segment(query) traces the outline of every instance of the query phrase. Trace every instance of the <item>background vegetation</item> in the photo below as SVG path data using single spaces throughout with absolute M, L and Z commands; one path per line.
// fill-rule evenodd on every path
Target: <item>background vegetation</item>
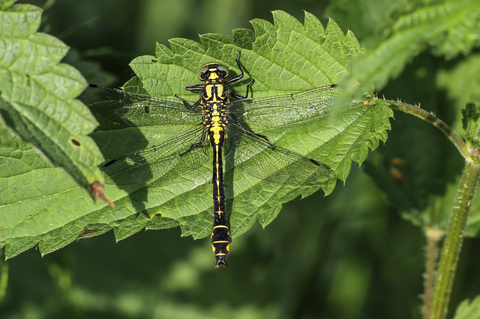
M 2 318 L 261 318 L 419 318 L 425 258 L 425 225 L 445 223 L 443 218 L 434 219 L 441 213 L 442 202 L 463 168 L 461 156 L 443 135 L 428 124 L 402 113 L 396 113 L 387 143 L 372 154 L 360 169 L 355 163 L 345 185 L 339 182 L 333 194 L 325 198 L 321 192 L 302 200 L 298 199 L 287 204 L 277 219 L 264 230 L 258 225 L 236 240 L 228 269 L 213 269 L 208 239 L 194 241 L 190 238 L 181 238 L 179 229 L 142 232 L 116 244 L 112 233 L 72 244 L 43 258 L 33 249 L 10 260 L 8 289 L 1 305 Z M 381 32 L 380 27 L 395 20 L 401 7 L 417 5 L 415 1 L 231 1 L 90 0 L 58 0 L 54 1 L 27 1 L 41 6 L 46 5 L 42 30 L 58 37 L 73 48 L 65 60 L 81 70 L 90 83 L 120 86 L 133 75 L 127 65 L 135 56 L 153 54 L 156 41 L 167 45 L 167 39 L 175 37 L 197 39 L 199 33 L 215 32 L 230 35 L 233 28 L 249 28 L 248 21 L 254 18 L 271 19 L 270 10 L 282 9 L 303 22 L 303 9 L 326 21 L 327 16 L 333 18 L 345 32 L 350 28 L 362 44 L 369 46 Z M 378 92 L 380 96 L 416 104 L 432 112 L 459 131 L 460 110 L 467 100 L 474 100 L 472 81 L 477 75 L 470 72 L 478 59 L 478 51 L 450 57 L 431 50 L 420 51 L 404 69 L 400 67 L 396 78 Z M 464 245 L 451 303 L 452 310 L 463 300 L 480 294 L 480 278 L 475 270 L 480 266 L 479 239 L 467 238 Z M 402 192 L 387 192 L 393 184 L 401 185 Z

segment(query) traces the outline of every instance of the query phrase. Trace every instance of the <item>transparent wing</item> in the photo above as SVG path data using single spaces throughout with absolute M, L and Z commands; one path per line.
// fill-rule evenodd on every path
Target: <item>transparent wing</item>
M 246 125 L 254 131 L 259 132 L 265 130 L 290 126 L 295 126 L 317 118 L 327 116 L 331 109 L 335 98 L 341 94 L 334 84 L 302 92 L 268 97 L 242 100 L 238 100 L 231 103 L 230 112 L 235 114 L 242 123 Z
M 134 126 L 138 127 L 147 126 L 193 124 L 201 123 L 201 109 L 191 110 L 184 105 L 183 101 L 177 98 L 155 97 L 151 95 L 130 93 L 117 89 L 98 86 L 90 86 L 80 95 L 79 99 L 91 108 L 94 114 L 111 122 L 124 124 L 126 126 Z
M 204 130 L 203 126 L 198 125 L 160 143 L 142 150 L 117 158 L 106 163 L 100 168 L 105 176 L 107 184 L 127 185 L 130 184 L 144 184 L 153 182 L 159 179 L 166 180 L 180 176 L 199 168 L 204 165 L 209 158 L 208 151 L 210 146 L 207 140 L 200 144 Z
M 248 131 L 244 131 L 236 124 L 230 123 L 228 127 L 228 137 L 226 141 L 227 148 L 225 156 L 227 161 L 233 166 L 254 177 L 272 182 L 281 184 L 310 185 L 324 184 L 336 176 L 334 172 L 327 166 L 300 154 L 275 145 L 260 137 Z

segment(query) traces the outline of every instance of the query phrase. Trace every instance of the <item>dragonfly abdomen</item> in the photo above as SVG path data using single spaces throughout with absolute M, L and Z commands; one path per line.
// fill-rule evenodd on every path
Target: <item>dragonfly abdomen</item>
M 225 192 L 225 187 L 223 179 L 223 171 L 222 150 L 225 134 L 224 129 L 218 130 L 212 130 L 209 135 L 213 151 L 213 177 L 212 181 L 213 185 L 214 217 L 213 228 L 211 238 L 212 249 L 216 258 L 216 265 L 217 269 L 221 265 L 227 266 L 226 260 L 230 247 L 231 240 L 226 213 Z

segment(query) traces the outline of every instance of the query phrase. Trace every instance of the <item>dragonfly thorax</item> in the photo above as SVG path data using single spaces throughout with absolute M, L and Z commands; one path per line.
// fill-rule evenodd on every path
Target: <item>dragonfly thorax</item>
M 228 125 L 228 108 L 230 101 L 229 91 L 225 85 L 225 80 L 228 75 L 228 69 L 218 63 L 209 63 L 204 65 L 204 68 L 199 73 L 199 78 L 205 82 L 199 103 L 202 107 L 203 123 L 207 130 L 214 131 L 218 142 L 218 134 Z

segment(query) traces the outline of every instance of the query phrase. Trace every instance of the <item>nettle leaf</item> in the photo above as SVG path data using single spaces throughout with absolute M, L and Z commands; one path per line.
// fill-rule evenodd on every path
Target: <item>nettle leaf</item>
M 100 64 L 98 62 L 94 62 L 83 57 L 77 49 L 71 48 L 66 56 L 61 60 L 65 63 L 70 65 L 74 67 L 81 72 L 81 73 L 89 83 L 93 83 L 101 85 L 107 85 L 112 84 L 115 80 L 115 76 L 106 71 L 102 69 Z
M 479 121 L 480 114 L 477 109 L 476 105 L 473 103 L 467 103 L 466 107 L 462 111 L 462 115 L 463 115 L 462 119 L 463 129 L 465 130 L 467 137 L 467 143 L 471 143 L 476 149 L 480 148 L 479 133 Z
M 0 246 L 7 244 L 6 251 L 6 256 L 11 257 L 42 242 L 42 252 L 49 251 L 47 247 L 52 246 L 61 247 L 73 241 L 80 234 L 71 233 L 65 226 L 75 220 L 70 214 L 77 213 L 77 218 L 82 216 L 80 212 L 76 212 L 72 207 L 93 206 L 91 198 L 60 168 L 53 168 L 33 149 L 20 141 L 16 141 L 15 147 L 9 148 L 0 148 L 0 187 L 1 191 L 0 196 L 1 205 L 0 216 Z
M 13 5 L 17 0 L 0 0 L 0 10 L 4 10 Z
M 4 11 L 0 11 L 0 80 L 1 98 L 0 113 L 4 121 L 18 136 L 35 147 L 53 164 L 64 168 L 81 187 L 91 193 L 90 184 L 97 180 L 102 181 L 103 177 L 97 167 L 103 160 L 101 153 L 92 139 L 88 136 L 98 124 L 89 110 L 79 101 L 75 99 L 84 89 L 87 84 L 79 72 L 75 69 L 59 62 L 68 51 L 68 47 L 59 40 L 49 35 L 36 32 L 40 23 L 42 10 L 37 7 L 29 5 L 15 5 Z
M 340 106 L 367 90 L 374 84 L 379 88 L 384 87 L 388 80 L 397 77 L 408 63 L 416 56 L 427 48 L 426 43 L 433 45 L 433 52 L 450 59 L 461 53 L 465 54 L 480 45 L 479 37 L 480 31 L 480 7 L 477 0 L 449 0 L 445 1 L 416 1 L 407 6 L 399 6 L 396 12 L 392 12 L 391 26 L 384 26 L 379 35 L 371 39 L 368 52 L 355 58 L 350 65 L 350 74 L 342 81 L 342 85 L 345 89 L 343 95 L 337 100 L 336 105 Z
M 358 42 L 352 33 L 343 34 L 335 22 L 329 21 L 326 30 L 315 17 L 307 13 L 304 25 L 284 12 L 274 11 L 274 24 L 258 19 L 251 21 L 255 31 L 243 29 L 235 30 L 232 38 L 216 34 L 200 35 L 200 43 L 185 39 L 171 39 L 170 49 L 158 43 L 155 56 L 141 56 L 132 61 L 131 66 L 137 76 L 124 85 L 124 89 L 136 93 L 147 93 L 153 96 L 173 98 L 177 95 L 195 103 L 199 94 L 185 91 L 186 86 L 200 83 L 196 72 L 207 62 L 217 61 L 229 68 L 231 77 L 240 74 L 235 60 L 239 50 L 241 54 L 240 61 L 246 72 L 246 78 L 231 86 L 235 93 L 244 95 L 248 83 L 254 78 L 253 97 L 258 98 L 292 93 L 335 83 L 348 73 L 346 63 L 361 50 Z M 163 229 L 180 226 L 183 236 L 205 237 L 211 234 L 213 204 L 212 195 L 212 165 L 210 161 L 187 174 L 167 180 L 158 180 L 146 185 L 107 185 L 106 195 L 119 208 L 113 209 L 103 204 L 87 204 L 81 194 L 71 189 L 64 193 L 56 192 L 55 202 L 70 203 L 62 207 L 64 214 L 51 223 L 44 222 L 51 217 L 50 207 L 25 212 L 25 219 L 34 219 L 43 229 L 35 231 L 35 236 L 27 236 L 26 220 L 16 220 L 9 224 L 9 233 L 0 240 L 7 245 L 6 257 L 11 257 L 39 242 L 39 250 L 44 254 L 59 248 L 78 237 L 86 237 L 114 229 L 116 240 L 125 238 L 143 229 Z M 275 128 L 260 132 L 278 145 L 309 156 L 329 166 L 342 181 L 348 176 L 352 161 L 364 162 L 369 149 L 377 148 L 380 140 L 386 141 L 391 111 L 382 101 L 374 99 L 372 92 L 366 92 L 362 99 L 350 101 L 333 119 L 327 114 L 340 92 L 334 88 L 325 92 L 322 104 L 326 113 L 291 128 Z M 225 171 L 227 209 L 233 238 L 248 230 L 258 220 L 265 227 L 279 214 L 282 204 L 299 196 L 307 196 L 318 190 L 321 185 L 304 187 L 277 184 L 258 179 L 227 166 Z M 188 125 L 116 127 L 109 124 L 108 110 L 102 114 L 101 103 L 92 103 L 101 125 L 92 136 L 109 159 L 156 144 L 187 129 Z M 322 186 L 327 194 L 333 190 L 335 181 Z
M 12 133 L 10 129 L 5 124 L 2 118 L 0 116 L 0 143 L 1 147 L 15 147 L 16 144 L 15 137 Z M 6 107 L 8 106 L 8 102 L 0 97 L 0 107 Z
M 463 301 L 460 304 L 457 308 L 455 314 L 454 319 L 480 319 L 480 296 L 477 296 L 475 299 L 471 300 L 467 299 Z

